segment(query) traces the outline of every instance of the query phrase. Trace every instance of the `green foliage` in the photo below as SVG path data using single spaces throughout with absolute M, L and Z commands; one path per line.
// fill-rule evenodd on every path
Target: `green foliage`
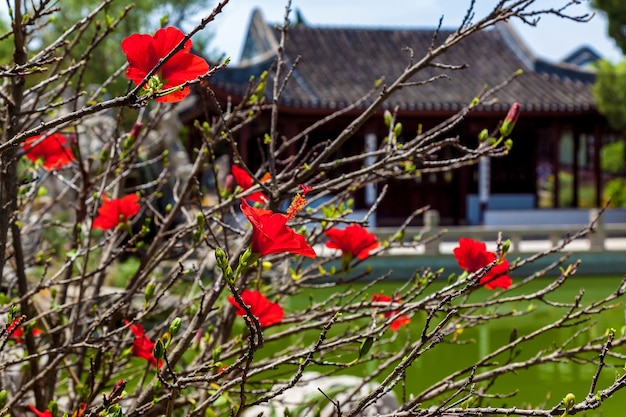
M 617 141 L 604 145 L 601 150 L 601 166 L 603 171 L 615 174 L 619 174 L 623 173 L 626 167 L 625 154 L 625 144 L 624 140 L 617 140 Z
M 605 185 L 604 192 L 604 199 L 611 199 L 611 205 L 615 207 L 626 207 L 626 180 L 621 178 L 617 178 L 610 181 Z
M 593 0 L 592 6 L 604 12 L 608 20 L 608 33 L 616 42 L 623 52 L 626 52 L 626 3 L 622 0 Z
M 626 131 L 626 100 L 626 61 L 615 64 L 605 60 L 598 62 L 598 74 L 593 88 L 593 92 L 600 112 L 606 117 L 613 128 L 622 132 Z
M 12 49 L 13 41 L 12 36 L 10 36 L 1 40 L 0 41 L 0 65 L 5 65 L 10 63 L 12 60 L 13 47 Z M 0 18 L 0 34 L 3 35 L 9 31 L 9 25 L 4 19 Z
M 115 263 L 114 268 L 107 281 L 107 284 L 110 285 L 122 287 L 126 285 L 133 275 L 136 273 L 140 266 L 140 262 L 138 258 L 130 257 L 116 264 Z M 151 286 L 146 286 L 147 291 Z
M 611 143 L 604 145 L 601 151 L 601 166 L 603 171 L 613 174 L 622 174 L 626 171 L 625 146 L 625 140 L 621 139 Z M 607 182 L 604 188 L 603 195 L 605 200 L 610 199 L 613 207 L 626 207 L 626 180 L 621 178 L 616 178 Z
M 612 127 L 621 132 L 626 132 L 626 90 L 626 60 L 616 64 L 603 60 L 598 63 L 598 74 L 593 90 L 599 110 L 608 120 Z M 626 3 L 621 0 L 593 0 L 592 6 L 604 12 L 608 20 L 608 33 L 622 50 L 626 52 Z

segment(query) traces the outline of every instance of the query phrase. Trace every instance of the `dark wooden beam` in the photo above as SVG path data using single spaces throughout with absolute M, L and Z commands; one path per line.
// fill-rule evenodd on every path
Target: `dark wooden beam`
M 572 190 L 572 207 L 579 207 L 579 159 L 578 157 L 580 149 L 580 130 L 578 126 L 574 126 L 573 133 L 573 152 L 572 169 L 573 173 Z

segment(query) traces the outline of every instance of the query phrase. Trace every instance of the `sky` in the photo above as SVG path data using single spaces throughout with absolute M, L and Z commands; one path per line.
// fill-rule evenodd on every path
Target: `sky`
M 293 0 L 291 17 L 295 17 L 293 10 L 299 9 L 306 22 L 312 26 L 384 27 L 389 28 L 424 28 L 435 27 L 443 15 L 443 28 L 454 28 L 462 19 L 471 0 Z M 597 13 L 588 23 L 577 23 L 549 16 L 542 17 L 535 28 L 515 19 L 511 21 L 518 34 L 536 56 L 558 62 L 582 45 L 590 46 L 606 59 L 617 61 L 622 58 L 621 52 L 610 37 L 606 35 L 606 20 L 601 13 Z M 282 23 L 287 0 L 230 0 L 224 10 L 208 28 L 214 35 L 211 46 L 231 57 L 232 65 L 238 62 L 253 8 L 260 8 L 266 21 L 272 23 Z M 496 2 L 495 0 L 476 0 L 475 20 L 487 14 Z M 570 7 L 571 14 L 582 15 L 593 12 L 588 0 L 580 0 L 581 4 Z M 567 0 L 536 0 L 536 8 L 554 7 L 565 4 Z

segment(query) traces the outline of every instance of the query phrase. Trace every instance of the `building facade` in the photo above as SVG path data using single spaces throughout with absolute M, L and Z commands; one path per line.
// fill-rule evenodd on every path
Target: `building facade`
M 340 152 L 345 155 L 361 153 L 374 143 L 380 143 L 389 129 L 384 125 L 382 114 L 385 109 L 397 109 L 397 118 L 407 136 L 435 127 L 462 109 L 487 86 L 497 86 L 521 68 L 522 74 L 497 94 L 497 101 L 477 107 L 447 135 L 458 135 L 462 143 L 475 146 L 479 132 L 484 128 L 493 131 L 515 101 L 521 104 L 522 113 L 513 133 L 514 145 L 508 157 L 491 160 L 490 203 L 491 208 L 593 207 L 601 205 L 602 176 L 599 151 L 610 130 L 604 118 L 599 114 L 591 90 L 595 75 L 588 69 L 568 62 L 551 63 L 534 56 L 522 42 L 508 23 L 500 23 L 493 28 L 472 35 L 438 58 L 436 62 L 449 66 L 463 66 L 464 69 L 445 71 L 446 77 L 415 88 L 404 88 L 388 100 L 378 113 L 363 125 Z M 380 79 L 393 80 L 405 69 L 409 60 L 409 47 L 417 58 L 432 45 L 434 29 L 401 29 L 312 27 L 300 24 L 289 27 L 285 51 L 288 65 L 298 62 L 281 98 L 278 128 L 281 135 L 290 138 L 317 121 L 358 100 Z M 377 213 L 377 226 L 397 225 L 419 206 L 429 205 L 440 212 L 441 223 L 451 225 L 474 224 L 478 223 L 478 166 L 472 165 L 454 171 L 426 175 L 410 180 L 390 181 L 387 196 L 381 203 Z M 220 103 L 237 103 L 245 93 L 250 77 L 272 70 L 281 34 L 256 11 L 252 15 L 239 66 L 219 70 L 210 80 L 210 87 Z M 236 133 L 240 154 L 253 169 L 261 158 L 257 141 L 269 131 L 270 113 L 261 115 Z M 313 146 L 337 135 L 361 109 L 356 108 L 337 117 L 333 122 L 311 132 L 308 143 Z M 419 73 L 415 81 L 429 79 L 442 73 L 441 67 L 433 67 Z M 356 207 L 367 208 L 370 199 L 363 192 L 357 196 Z M 438 39 L 445 39 L 451 32 L 443 30 L 438 33 Z

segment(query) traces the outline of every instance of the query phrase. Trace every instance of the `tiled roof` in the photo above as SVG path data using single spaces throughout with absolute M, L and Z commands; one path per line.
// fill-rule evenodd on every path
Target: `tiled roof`
M 497 94 L 499 102 L 485 110 L 502 111 L 515 101 L 520 102 L 526 111 L 584 111 L 596 109 L 591 92 L 594 74 L 582 68 L 566 63 L 551 63 L 535 58 L 518 38 L 508 23 L 500 23 L 495 28 L 474 34 L 438 58 L 436 62 L 451 65 L 467 64 L 469 68 L 453 71 L 430 67 L 418 74 L 411 81 L 424 80 L 445 72 L 452 79 L 440 79 L 432 83 L 418 87 L 405 87 L 388 100 L 387 107 L 400 106 L 400 110 L 455 111 L 473 100 L 485 85 L 492 86 L 499 84 L 519 69 L 525 71 L 518 79 Z M 431 46 L 433 30 L 423 29 L 395 29 L 315 27 L 297 25 L 289 28 L 286 53 L 290 65 L 297 56 L 301 57 L 293 76 L 284 93 L 282 104 L 289 107 L 341 108 L 357 100 L 369 90 L 377 79 L 383 77 L 391 83 L 409 64 L 409 54 L 405 47 L 411 47 L 417 59 Z M 242 94 L 250 75 L 256 75 L 273 64 L 278 32 L 262 21 L 262 17 L 257 10 L 252 18 L 240 66 L 223 70 L 213 76 L 211 82 L 217 87 L 235 95 Z M 443 40 L 453 32 L 444 30 L 439 33 L 438 39 Z
M 591 63 L 594 63 L 602 59 L 602 56 L 597 53 L 592 47 L 584 45 L 580 47 L 573 51 L 566 57 L 562 61 L 562 62 L 576 65 L 580 66 L 584 66 Z

